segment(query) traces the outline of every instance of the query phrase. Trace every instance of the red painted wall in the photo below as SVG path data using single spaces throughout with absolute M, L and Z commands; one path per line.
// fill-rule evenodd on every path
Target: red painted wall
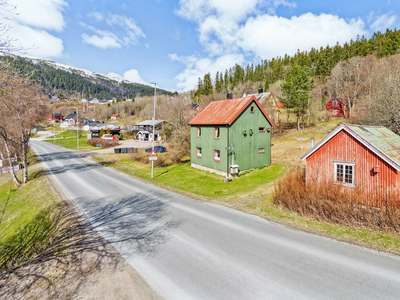
M 332 99 L 325 105 L 326 111 L 325 110 L 326 116 L 337 118 L 342 117 L 340 118 L 346 117 L 347 119 L 348 115 L 348 112 L 346 108 L 346 105 L 337 99 Z M 335 101 L 338 103 L 335 105 L 333 105 L 334 100 Z M 333 113 L 336 111 L 336 114 Z
M 360 188 L 364 191 L 365 197 L 364 203 L 374 205 L 381 205 L 375 200 L 380 198 L 388 192 L 400 187 L 400 179 L 397 171 L 392 167 L 344 130 L 342 130 L 315 152 L 306 159 L 307 166 L 306 169 L 306 176 L 307 184 L 313 184 L 319 181 L 333 182 L 334 178 L 334 161 L 350 162 L 355 163 L 354 170 L 354 177 L 355 189 Z M 373 170 L 375 165 L 379 165 L 379 172 L 375 173 Z M 345 187 L 353 189 L 352 187 Z

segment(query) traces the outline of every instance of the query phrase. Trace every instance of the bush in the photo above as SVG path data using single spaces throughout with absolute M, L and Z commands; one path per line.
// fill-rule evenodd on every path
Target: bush
M 129 158 L 132 162 L 133 161 L 139 162 L 144 164 L 148 164 L 150 163 L 148 154 L 143 152 L 139 152 L 137 153 L 129 153 Z
M 93 138 L 88 140 L 87 139 L 87 144 L 92 145 L 90 146 L 96 147 L 96 145 L 100 145 L 104 148 L 108 148 L 116 146 L 120 144 L 116 141 L 112 141 L 98 138 Z
M 304 169 L 299 168 L 290 173 L 282 180 L 275 185 L 275 194 L 273 200 L 275 204 L 282 206 L 303 216 L 312 217 L 319 221 L 326 221 L 337 224 L 353 227 L 369 227 L 376 230 L 390 231 L 400 233 L 400 204 L 395 194 L 385 196 L 385 198 L 378 199 L 379 207 L 365 204 L 370 199 L 366 199 L 365 195 L 361 188 L 357 189 L 348 188 L 328 182 L 324 183 L 306 185 Z

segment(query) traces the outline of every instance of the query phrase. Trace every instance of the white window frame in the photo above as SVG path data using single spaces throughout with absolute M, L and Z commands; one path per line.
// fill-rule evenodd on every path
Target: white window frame
M 340 184 L 345 186 L 354 187 L 355 185 L 355 163 L 351 162 L 334 161 L 334 183 L 336 184 Z M 347 182 L 345 182 L 346 178 L 346 166 L 347 168 L 351 167 L 352 171 L 351 183 Z M 341 181 L 338 181 L 337 179 L 337 175 L 338 167 L 339 165 L 343 166 L 343 176 Z
M 215 139 L 219 139 L 220 137 L 220 127 L 214 127 L 214 137 Z
M 198 157 L 202 157 L 202 148 L 200 147 L 196 147 L 196 156 Z
M 201 128 L 199 125 L 196 129 L 196 135 L 197 137 L 201 137 Z
M 221 160 L 220 151 L 221 150 L 213 150 L 213 155 L 214 161 L 219 161 Z M 220 156 L 217 156 L 217 152 L 218 154 Z

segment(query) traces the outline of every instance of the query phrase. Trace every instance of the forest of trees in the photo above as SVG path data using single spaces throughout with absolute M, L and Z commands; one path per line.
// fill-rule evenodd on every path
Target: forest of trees
M 71 70 L 71 72 L 59 69 L 44 61 L 35 61 L 35 64 L 31 59 L 15 56 L 0 56 L 0 62 L 3 66 L 18 72 L 21 76 L 28 77 L 33 81 L 41 85 L 44 94 L 50 96 L 55 95 L 61 91 L 63 95 L 75 96 L 78 100 L 88 94 L 92 97 L 96 97 L 102 99 L 107 99 L 114 98 L 120 99 L 140 95 L 144 96 L 154 94 L 154 87 L 142 84 L 115 81 L 103 76 L 89 77 L 78 70 Z M 159 93 L 168 95 L 171 94 L 169 91 L 158 89 Z
M 342 46 L 337 44 L 333 47 L 328 46 L 322 47 L 318 50 L 313 48 L 309 51 L 298 52 L 292 56 L 287 55 L 275 58 L 262 60 L 261 64 L 255 65 L 249 64 L 244 68 L 237 64 L 228 70 L 221 72 L 217 72 L 213 79 L 210 73 L 205 74 L 203 79 L 199 78 L 198 86 L 194 95 L 197 99 L 202 95 L 210 95 L 213 91 L 220 93 L 234 92 L 239 84 L 249 82 L 257 84 L 257 86 L 268 90 L 269 85 L 285 78 L 286 73 L 288 69 L 296 65 L 309 68 L 313 77 L 323 82 L 326 76 L 331 75 L 331 71 L 340 61 L 344 61 L 357 56 L 365 57 L 371 54 L 375 54 L 378 59 L 387 56 L 398 53 L 400 46 L 400 30 L 393 30 L 387 29 L 385 33 L 376 32 L 370 39 L 358 36 L 355 41 L 352 40 Z

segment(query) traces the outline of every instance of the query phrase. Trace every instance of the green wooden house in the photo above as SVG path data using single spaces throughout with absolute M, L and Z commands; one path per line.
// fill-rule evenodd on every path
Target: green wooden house
M 237 172 L 271 165 L 271 129 L 273 124 L 265 111 L 254 96 L 211 102 L 207 107 L 188 123 L 191 127 L 191 162 L 193 167 L 209 171 L 228 176 Z

